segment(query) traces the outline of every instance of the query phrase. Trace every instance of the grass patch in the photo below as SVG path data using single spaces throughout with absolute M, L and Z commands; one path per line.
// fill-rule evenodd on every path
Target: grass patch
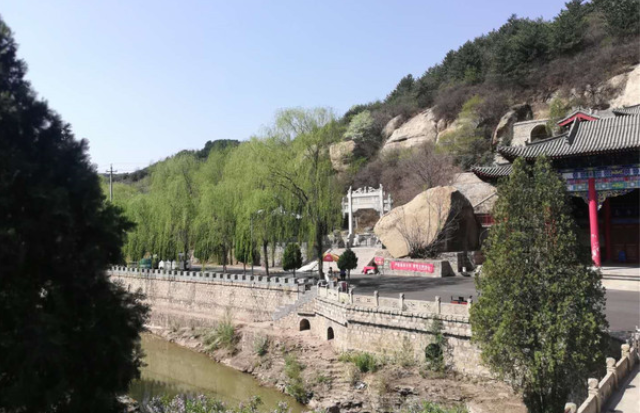
M 269 345 L 269 338 L 266 336 L 256 336 L 254 339 L 253 345 L 254 353 L 259 356 L 263 356 L 267 354 L 268 353 Z
M 301 374 L 304 367 L 292 353 L 285 356 L 285 366 L 284 371 L 286 378 L 286 385 L 285 389 L 287 393 L 296 399 L 300 403 L 306 404 L 309 398 L 308 393 L 305 388 L 305 384 Z
M 445 407 L 435 403 L 431 402 L 424 402 L 421 404 L 417 404 L 413 406 L 408 410 L 403 411 L 403 413 L 468 413 L 467 407 L 460 405 L 449 407 Z
M 377 371 L 380 366 L 384 364 L 379 358 L 372 354 L 365 352 L 349 353 L 345 352 L 340 354 L 338 358 L 339 361 L 347 363 L 353 363 L 358 369 L 362 373 L 373 372 Z
M 215 329 L 206 335 L 204 339 L 205 349 L 208 351 L 213 351 L 221 349 L 225 349 L 232 352 L 236 351 L 236 347 L 239 340 L 235 325 L 233 323 L 230 316 L 226 315 L 218 324 Z

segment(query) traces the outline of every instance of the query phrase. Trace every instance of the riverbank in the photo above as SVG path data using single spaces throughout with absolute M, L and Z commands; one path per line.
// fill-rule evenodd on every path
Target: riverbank
M 309 409 L 324 409 L 333 413 L 357 413 L 373 411 L 397 411 L 423 401 L 432 401 L 446 406 L 466 405 L 470 413 L 526 413 L 520 397 L 514 394 L 506 384 L 492 380 L 463 377 L 454 373 L 445 374 L 428 372 L 420 363 L 402 362 L 381 362 L 377 371 L 361 373 L 355 365 L 344 360 L 333 348 L 330 342 L 319 341 L 306 331 L 298 332 L 278 330 L 269 322 L 235 325 L 236 337 L 235 350 L 223 349 L 206 352 L 204 341 L 209 331 L 197 328 L 173 329 L 150 327 L 152 333 L 181 346 L 204 353 L 216 361 L 253 376 L 263 385 L 274 387 L 285 393 L 295 392 L 300 397 L 306 398 Z

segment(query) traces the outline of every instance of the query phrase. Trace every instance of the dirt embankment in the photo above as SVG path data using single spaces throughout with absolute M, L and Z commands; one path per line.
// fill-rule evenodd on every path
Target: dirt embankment
M 340 361 L 340 354 L 333 349 L 330 342 L 319 341 L 306 331 L 293 333 L 277 330 L 269 323 L 256 323 L 236 327 L 237 341 L 235 352 L 224 349 L 209 352 L 205 350 L 204 340 L 207 332 L 195 329 L 170 330 L 161 328 L 151 328 L 151 332 L 184 347 L 205 353 L 217 361 L 236 369 L 251 374 L 264 385 L 275 387 L 284 392 L 297 392 L 308 397 L 307 403 L 310 409 L 325 409 L 331 413 L 344 412 L 383 412 L 397 411 L 417 402 L 430 401 L 446 405 L 466 405 L 470 413 L 527 413 L 520 398 L 503 382 L 462 377 L 453 373 L 442 374 L 429 372 L 419 364 L 400 366 L 390 362 L 382 364 L 375 373 L 361 373 L 352 363 Z M 291 376 L 296 374 L 299 369 L 299 380 Z M 291 368 L 291 364 L 298 365 L 301 369 Z

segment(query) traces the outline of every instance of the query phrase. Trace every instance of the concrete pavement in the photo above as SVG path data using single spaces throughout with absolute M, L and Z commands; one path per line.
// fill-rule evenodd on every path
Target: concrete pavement
M 602 412 L 622 413 L 640 413 L 640 369 L 637 364 L 634 371 L 630 373 L 625 382 L 614 395 L 613 394 Z
M 440 296 L 443 302 L 448 302 L 452 296 L 456 297 L 460 296 L 478 298 L 473 277 L 424 278 L 420 277 L 360 275 L 352 275 L 352 283 L 356 288 L 353 294 L 364 295 L 371 295 L 377 290 L 382 297 L 398 297 L 399 293 L 404 293 L 406 299 L 419 300 L 434 300 L 436 296 Z M 640 281 L 635 281 L 612 279 L 606 279 L 602 282 L 606 289 L 606 296 L 607 302 L 605 312 L 612 332 L 635 331 L 636 326 L 640 326 Z

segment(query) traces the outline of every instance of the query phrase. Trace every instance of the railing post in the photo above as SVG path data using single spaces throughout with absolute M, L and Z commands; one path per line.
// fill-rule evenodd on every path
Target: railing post
M 404 311 L 404 300 L 405 296 L 404 293 L 400 293 L 399 296 L 399 308 L 401 312 Z
M 594 378 L 590 378 L 589 380 L 588 378 L 588 395 L 590 396 L 594 396 L 596 403 L 596 412 L 600 412 L 601 406 L 600 394 L 598 386 L 598 380 Z
M 441 314 L 441 300 L 440 296 L 436 296 L 435 298 L 436 306 L 436 314 Z
M 376 291 L 374 291 L 374 296 L 376 308 L 379 308 L 379 293 L 376 289 Z
M 607 357 L 606 360 L 606 369 L 607 373 L 611 373 L 614 378 L 614 386 L 617 387 L 618 383 L 618 378 L 616 373 L 616 369 L 615 364 L 616 366 L 616 361 L 615 359 L 611 357 Z
M 349 296 L 349 300 L 350 304 L 353 304 L 353 293 L 354 287 L 351 287 L 350 285 L 348 292 Z

